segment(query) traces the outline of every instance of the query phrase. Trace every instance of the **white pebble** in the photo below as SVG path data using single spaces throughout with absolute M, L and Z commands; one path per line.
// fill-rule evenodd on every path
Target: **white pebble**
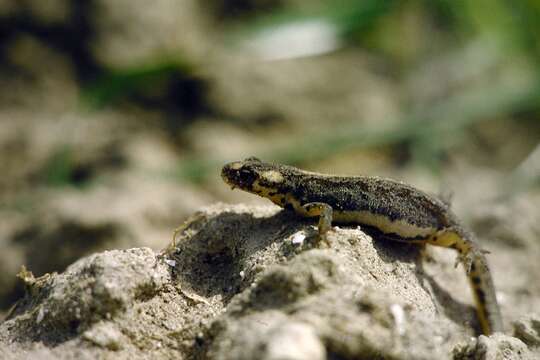
M 36 320 L 36 324 L 38 324 L 43 320 L 46 313 L 46 310 L 42 307 L 40 307 L 40 308 L 37 315 Z
M 291 241 L 293 245 L 302 245 L 306 237 L 306 236 L 303 232 L 299 232 L 294 234 Z
M 321 341 L 312 327 L 306 324 L 297 322 L 292 322 L 280 326 L 274 329 L 269 333 L 270 337 L 266 346 L 266 351 L 262 358 L 265 360 L 321 360 L 326 359 L 326 351 Z
M 166 264 L 167 264 L 171 267 L 175 267 L 176 263 L 176 261 L 174 260 L 168 259 L 166 259 L 164 260 Z
M 405 314 L 403 309 L 401 305 L 397 304 L 392 304 L 390 307 L 390 311 L 394 318 L 394 319 L 396 326 L 397 331 L 399 335 L 403 335 L 405 331 L 404 324 L 405 326 Z

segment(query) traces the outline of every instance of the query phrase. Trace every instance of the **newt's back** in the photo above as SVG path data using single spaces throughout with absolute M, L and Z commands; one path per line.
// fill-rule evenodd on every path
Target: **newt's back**
M 430 228 L 434 231 L 450 226 L 455 220 L 445 203 L 423 192 L 403 183 L 383 178 L 358 176 L 352 177 L 319 175 L 312 173 L 307 173 L 311 175 L 292 176 L 295 184 L 292 191 L 293 196 L 302 204 L 313 202 L 322 202 L 331 204 L 337 214 L 335 220 L 340 222 L 340 214 L 359 212 L 366 212 L 384 217 L 391 221 L 399 221 L 423 228 Z M 342 216 L 343 220 L 347 220 L 347 216 Z

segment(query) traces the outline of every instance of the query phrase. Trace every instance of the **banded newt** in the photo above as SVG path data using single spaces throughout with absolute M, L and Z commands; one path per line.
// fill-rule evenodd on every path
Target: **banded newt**
M 477 313 L 482 332 L 487 335 L 504 330 L 491 274 L 484 253 L 477 243 L 473 234 L 466 230 L 444 202 L 404 183 L 378 177 L 358 176 L 335 176 L 306 171 L 289 166 L 263 162 L 255 158 L 248 159 L 227 164 L 222 169 L 222 179 L 233 188 L 237 188 L 269 199 L 279 206 L 293 210 L 302 217 L 319 217 L 318 228 L 320 236 L 325 235 L 333 223 L 354 223 L 373 227 L 391 239 L 420 244 L 428 244 L 456 249 L 459 254 L 457 259 L 464 264 L 473 294 Z

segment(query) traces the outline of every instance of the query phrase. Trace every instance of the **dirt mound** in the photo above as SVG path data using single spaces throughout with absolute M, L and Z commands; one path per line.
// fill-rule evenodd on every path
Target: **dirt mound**
M 274 207 L 256 207 L 217 205 L 196 214 L 181 228 L 174 244 L 163 255 L 146 248 L 102 252 L 77 261 L 60 274 L 49 274 L 35 279 L 29 271 L 20 273 L 28 292 L 0 327 L 0 355 L 4 358 L 101 358 L 111 356 L 122 359 L 157 358 L 216 359 L 339 359 L 381 358 L 398 359 L 469 358 L 488 359 L 497 356 L 519 359 L 531 358 L 538 338 L 537 319 L 523 320 L 516 328 L 516 338 L 500 334 L 469 341 L 476 325 L 473 308 L 455 299 L 470 297 L 463 272 L 452 269 L 453 256 L 451 252 L 434 253 L 438 262 L 423 268 L 417 247 L 374 239 L 357 228 L 336 228 L 329 234 L 330 248 L 321 248 L 317 243 L 316 230 L 312 223 Z M 456 286 L 440 283 L 435 271 L 443 272 Z

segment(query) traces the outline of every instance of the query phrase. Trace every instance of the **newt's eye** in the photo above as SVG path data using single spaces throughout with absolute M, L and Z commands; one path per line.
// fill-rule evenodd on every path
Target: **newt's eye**
M 250 185 L 256 180 L 256 176 L 253 171 L 252 171 L 245 169 L 241 169 L 239 172 L 239 177 L 243 185 Z

